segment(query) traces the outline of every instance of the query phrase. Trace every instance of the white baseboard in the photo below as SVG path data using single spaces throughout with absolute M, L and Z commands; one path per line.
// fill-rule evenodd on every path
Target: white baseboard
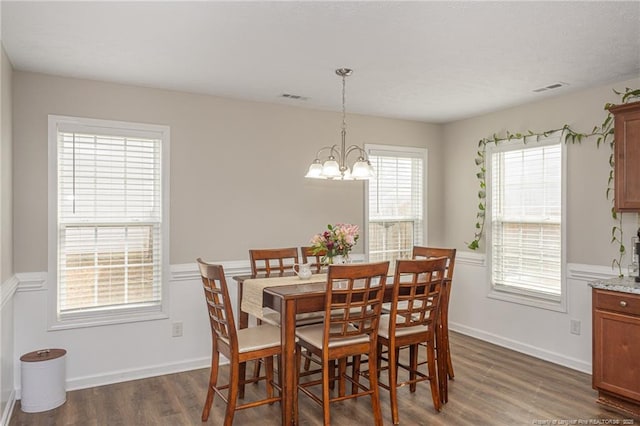
M 9 398 L 6 405 L 1 417 L 0 418 L 0 426 L 8 426 L 15 406 L 16 398 L 16 394 L 15 390 L 10 393 Z
M 75 378 L 66 382 L 66 388 L 68 391 L 88 388 L 116 383 L 147 378 L 169 374 L 210 367 L 210 357 L 196 359 L 186 360 L 179 363 L 160 365 L 139 369 L 122 370 L 105 374 Z
M 132 369 L 91 376 L 80 377 L 67 380 L 65 384 L 66 391 L 70 391 L 89 388 L 123 382 L 142 379 L 181 372 L 210 367 L 210 357 L 187 360 L 178 363 L 160 365 L 139 369 Z M 21 398 L 21 389 L 17 389 L 13 400 Z M 225 364 L 229 362 L 223 357 L 221 357 L 221 364 Z M 5 426 L 1 422 L 0 426 Z
M 590 374 L 592 373 L 592 364 L 554 352 L 543 350 L 525 343 L 506 338 L 477 329 L 452 322 L 449 322 L 449 329 L 453 331 L 491 343 L 509 349 L 529 355 L 534 357 L 570 368 L 579 371 Z

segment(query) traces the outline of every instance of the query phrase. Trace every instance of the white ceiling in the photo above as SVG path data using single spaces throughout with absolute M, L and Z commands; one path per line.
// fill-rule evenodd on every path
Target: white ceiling
M 15 69 L 313 108 L 340 110 L 341 84 L 333 70 L 342 66 L 355 69 L 347 81 L 347 112 L 434 122 L 446 122 L 590 87 L 640 76 L 640 1 L 538 2 L 375 2 L 265 1 L 133 2 L 93 1 L 59 2 L 1 1 L 2 41 Z M 569 84 L 564 87 L 535 94 L 533 90 L 559 82 Z M 280 97 L 284 93 L 299 95 L 307 99 L 296 100 Z

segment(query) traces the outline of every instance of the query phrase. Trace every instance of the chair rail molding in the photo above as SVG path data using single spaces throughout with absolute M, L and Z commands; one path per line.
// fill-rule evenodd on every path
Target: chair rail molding
M 33 272 L 31 273 L 17 273 L 16 276 L 18 280 L 18 285 L 17 292 L 32 291 L 42 291 L 47 289 L 47 282 L 48 276 L 47 272 Z
M 582 264 L 568 263 L 567 266 L 567 278 L 570 279 L 589 282 L 614 278 L 618 276 L 618 272 L 611 267 L 606 266 Z
M 482 267 L 486 266 L 486 255 L 483 253 L 477 253 L 466 251 L 458 251 L 456 254 L 456 263 L 460 263 L 465 264 L 472 266 L 478 266 Z

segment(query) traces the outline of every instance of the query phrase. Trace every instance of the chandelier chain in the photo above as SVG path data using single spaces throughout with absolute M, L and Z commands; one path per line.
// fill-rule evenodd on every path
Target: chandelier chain
M 346 75 L 343 75 L 342 78 L 342 131 L 345 132 L 346 130 Z

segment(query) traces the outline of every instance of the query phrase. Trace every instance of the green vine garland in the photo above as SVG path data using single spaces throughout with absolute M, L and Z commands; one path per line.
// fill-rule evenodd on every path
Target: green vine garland
M 477 155 L 474 163 L 481 169 L 475 174 L 479 181 L 478 197 L 479 201 L 476 219 L 474 239 L 470 243 L 466 243 L 468 248 L 472 250 L 477 250 L 484 232 L 486 204 L 486 149 L 489 144 L 498 144 L 515 139 L 522 139 L 525 144 L 533 141 L 538 142 L 541 137 L 545 137 L 561 131 L 565 143 L 581 143 L 583 139 L 597 137 L 597 147 L 608 142 L 611 150 L 609 161 L 610 169 L 606 194 L 607 199 L 613 203 L 614 163 L 614 140 L 613 115 L 607 110 L 614 104 L 606 103 L 603 109 L 607 111 L 607 116 L 601 126 L 595 126 L 590 133 L 581 133 L 575 131 L 565 124 L 562 128 L 536 133 L 529 130 L 527 134 L 506 132 L 506 135 L 501 137 L 496 134 L 489 138 L 484 138 L 479 141 Z M 618 267 L 619 273 L 622 277 L 622 267 L 621 263 L 626 250 L 623 243 L 622 214 L 616 212 L 612 205 L 611 209 L 612 219 L 617 222 L 612 228 L 612 236 L 611 243 L 619 244 L 618 257 L 612 260 L 612 268 Z M 634 89 L 626 88 L 624 93 L 613 90 L 617 95 L 622 95 L 622 103 L 628 103 L 632 99 L 640 97 L 640 89 Z

